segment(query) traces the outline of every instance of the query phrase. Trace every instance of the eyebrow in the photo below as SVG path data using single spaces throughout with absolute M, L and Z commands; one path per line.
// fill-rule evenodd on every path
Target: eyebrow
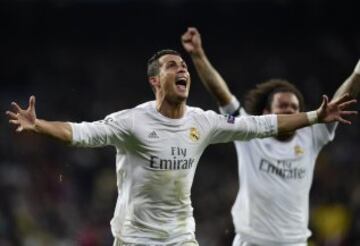
M 162 64 L 165 65 L 172 63 L 177 63 L 177 61 L 175 60 L 169 60 L 164 63 Z M 187 65 L 185 61 L 183 60 L 182 59 L 180 63 L 182 64 L 180 65 L 185 65 L 187 68 Z
M 174 60 L 170 60 L 166 62 L 165 63 L 165 64 L 170 63 L 176 63 L 176 61 Z

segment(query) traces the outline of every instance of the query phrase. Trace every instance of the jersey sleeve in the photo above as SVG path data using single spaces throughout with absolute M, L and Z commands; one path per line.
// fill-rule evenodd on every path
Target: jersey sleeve
M 87 122 L 75 123 L 69 122 L 72 128 L 73 137 L 72 144 L 76 146 L 87 147 L 98 147 L 110 145 L 115 146 L 123 143 L 127 136 L 129 136 L 131 131 L 132 125 L 132 115 L 130 110 L 125 110 L 117 113 L 112 114 L 106 117 L 102 120 L 91 122 Z
M 333 140 L 335 136 L 335 132 L 338 125 L 337 121 L 336 123 L 324 124 L 316 124 L 312 126 L 312 132 L 314 144 L 317 149 L 320 149 L 329 142 Z
M 219 115 L 212 111 L 208 111 L 206 112 L 209 124 L 210 131 L 209 144 L 218 143 L 230 142 L 236 140 L 242 140 L 246 141 L 255 138 L 263 138 L 277 135 L 277 115 L 247 116 L 235 117 L 231 115 Z

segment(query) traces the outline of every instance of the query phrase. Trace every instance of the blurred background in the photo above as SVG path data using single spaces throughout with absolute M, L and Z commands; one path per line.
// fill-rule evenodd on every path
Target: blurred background
M 351 73 L 360 55 L 360 34 L 358 12 L 354 1 L 298 0 L 212 0 L 42 0 L 1 0 L 0 5 L 0 111 L 5 113 L 14 99 L 25 107 L 31 94 L 37 96 L 37 116 L 50 120 L 75 121 L 91 121 L 103 118 L 109 113 L 128 108 L 154 98 L 146 79 L 146 61 L 157 50 L 167 47 L 181 51 L 189 64 L 193 80 L 189 104 L 207 109 L 217 110 L 217 106 L 202 86 L 187 55 L 181 47 L 180 37 L 189 25 L 198 27 L 202 35 L 204 46 L 210 59 L 227 81 L 240 100 L 245 92 L 259 82 L 272 78 L 285 78 L 297 85 L 304 94 L 309 110 L 319 106 L 323 92 L 331 96 L 336 89 Z M 87 246 L 112 245 L 109 223 L 114 209 L 117 193 L 116 189 L 114 149 L 75 149 L 43 137 L 15 134 L 4 114 L 0 118 L 0 246 L 16 245 L 37 246 L 48 245 L 63 246 L 74 245 Z M 311 194 L 311 227 L 313 234 L 309 244 L 315 246 L 360 246 L 360 163 L 358 155 L 360 148 L 360 118 L 355 118 L 352 126 L 339 126 L 335 141 L 326 146 L 318 158 Z M 234 233 L 230 213 L 238 187 L 236 156 L 233 144 L 211 146 L 205 152 L 199 164 L 193 187 L 192 199 L 197 226 L 197 237 L 200 245 L 213 246 L 231 245 Z

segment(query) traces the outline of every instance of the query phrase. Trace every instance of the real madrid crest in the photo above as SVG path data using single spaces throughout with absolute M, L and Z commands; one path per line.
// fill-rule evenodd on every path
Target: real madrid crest
M 297 144 L 294 148 L 294 151 L 297 157 L 298 156 L 304 154 L 304 152 L 303 148 L 302 148 L 298 145 Z
M 190 131 L 189 135 L 190 139 L 194 142 L 198 141 L 200 138 L 200 134 L 198 130 L 194 127 L 192 127 L 191 129 L 190 127 Z

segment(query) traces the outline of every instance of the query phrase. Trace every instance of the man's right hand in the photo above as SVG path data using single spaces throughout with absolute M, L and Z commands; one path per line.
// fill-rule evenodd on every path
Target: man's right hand
M 31 96 L 29 99 L 29 105 L 27 109 L 23 109 L 15 102 L 10 103 L 12 107 L 12 111 L 6 111 L 6 113 L 9 118 L 9 123 L 16 126 L 16 132 L 29 131 L 36 131 L 36 122 L 35 101 L 35 96 Z
M 182 35 L 181 40 L 183 46 L 186 51 L 191 55 L 199 56 L 203 54 L 203 51 L 201 38 L 200 34 L 196 28 L 192 27 L 188 27 L 187 31 Z

